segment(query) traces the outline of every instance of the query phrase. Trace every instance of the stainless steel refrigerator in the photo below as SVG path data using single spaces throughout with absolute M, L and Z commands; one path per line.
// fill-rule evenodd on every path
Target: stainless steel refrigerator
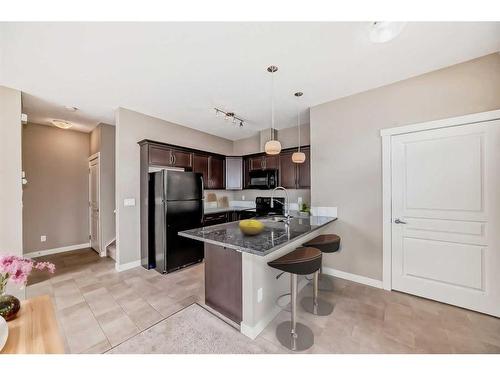
M 149 227 L 149 236 L 153 238 L 152 244 L 154 249 L 155 267 L 158 272 L 165 273 L 171 272 L 186 266 L 202 261 L 204 256 L 204 248 L 201 242 L 178 236 L 179 231 L 201 227 L 203 223 L 203 185 L 202 174 L 198 173 L 178 171 L 164 170 L 150 173 L 150 192 L 149 196 L 150 202 L 149 206 L 153 211 L 150 216 L 153 220 Z

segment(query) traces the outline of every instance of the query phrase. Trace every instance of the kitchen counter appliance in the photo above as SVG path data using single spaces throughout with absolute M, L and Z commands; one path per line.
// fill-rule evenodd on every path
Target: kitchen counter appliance
M 201 173 L 186 172 L 169 170 L 163 170 L 150 173 L 150 188 L 149 200 L 150 216 L 154 220 L 149 226 L 149 235 L 153 244 L 156 270 L 162 273 L 168 273 L 189 265 L 202 261 L 204 256 L 204 248 L 203 243 L 179 236 L 177 232 L 201 227 L 203 223 L 204 212 L 203 205 L 203 182 Z
M 277 187 L 278 179 L 278 170 L 255 170 L 249 172 L 249 186 L 247 186 L 251 189 L 261 189 L 266 190 L 273 189 Z

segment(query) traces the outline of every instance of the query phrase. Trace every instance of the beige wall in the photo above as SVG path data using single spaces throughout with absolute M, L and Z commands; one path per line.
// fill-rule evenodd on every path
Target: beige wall
M 332 229 L 342 237 L 343 250 L 334 254 L 328 254 L 324 257 L 325 265 L 339 270 L 380 280 L 382 279 L 382 220 L 381 145 L 379 129 L 491 110 L 500 109 L 500 54 L 494 54 L 379 88 L 316 106 L 311 109 L 312 204 L 318 206 L 337 206 L 339 219 Z
M 2 143 L 0 147 L 0 254 L 22 255 L 22 195 L 21 172 L 21 92 L 16 90 L 0 86 L 0 139 Z M 9 285 L 8 292 L 17 296 L 24 299 L 24 291 Z
M 23 167 L 29 184 L 23 185 L 23 241 L 24 253 L 73 245 L 89 243 L 88 183 L 89 134 L 70 130 L 65 130 L 43 125 L 29 124 L 23 126 L 22 149 Z M 39 241 L 42 234 L 47 236 L 46 242 Z
M 117 240 L 117 260 L 120 265 L 140 260 L 140 178 L 139 174 L 140 168 L 140 146 L 136 143 L 143 139 L 147 139 L 229 155 L 233 152 L 233 145 L 232 141 L 218 137 L 123 108 L 118 108 L 116 112 L 116 180 L 117 186 L 116 190 L 117 208 L 116 226 Z M 135 198 L 137 204 L 132 207 L 123 207 L 124 198 Z
M 90 134 L 89 145 L 89 155 L 93 155 L 99 151 L 101 147 L 101 128 L 99 125 L 94 128 Z

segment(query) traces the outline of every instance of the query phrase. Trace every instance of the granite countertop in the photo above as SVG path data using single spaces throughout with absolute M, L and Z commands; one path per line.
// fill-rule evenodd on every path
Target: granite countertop
M 256 208 L 246 207 L 235 206 L 233 207 L 220 207 L 208 208 L 204 208 L 204 214 L 210 214 L 226 212 L 237 211 L 251 210 Z
M 179 235 L 189 238 L 221 246 L 228 248 L 261 256 L 267 255 L 291 242 L 311 233 L 336 220 L 336 217 L 312 216 L 303 218 L 295 217 L 291 219 L 290 225 L 286 225 L 282 222 L 276 222 L 270 217 L 258 219 L 264 223 L 265 227 L 262 233 L 254 236 L 247 236 L 240 231 L 238 221 L 205 227 L 179 232 Z

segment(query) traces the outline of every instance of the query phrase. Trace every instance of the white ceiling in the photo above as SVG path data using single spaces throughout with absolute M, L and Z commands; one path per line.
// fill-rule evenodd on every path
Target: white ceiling
M 500 50 L 500 23 L 408 23 L 399 37 L 389 43 L 377 44 L 369 42 L 366 22 L 335 22 L 330 23 L 0 23 L 0 84 L 23 90 L 23 110 L 28 113 L 30 121 L 44 123 L 53 118 L 60 118 L 76 122 L 79 129 L 88 131 L 99 122 L 114 123 L 114 109 L 121 106 L 230 139 L 244 138 L 270 126 L 270 75 L 265 68 L 272 63 L 280 68 L 275 77 L 277 128 L 291 127 L 296 123 L 294 91 L 304 91 L 300 106 L 305 117 L 308 107 L 468 60 Z M 215 106 L 231 111 L 249 121 L 242 129 L 214 116 Z M 77 106 L 80 110 L 74 114 L 64 110 L 63 105 Z

